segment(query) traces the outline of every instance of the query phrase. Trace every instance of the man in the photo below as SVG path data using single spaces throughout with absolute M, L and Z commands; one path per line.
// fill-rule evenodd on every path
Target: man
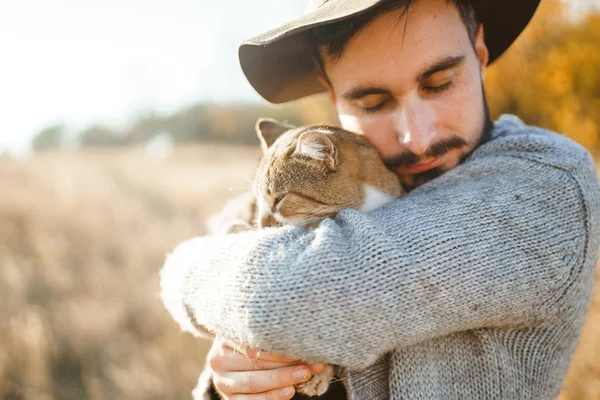
M 324 0 L 303 17 L 247 42 L 240 49 L 240 60 L 246 76 L 261 95 L 271 102 L 282 102 L 327 90 L 345 128 L 364 134 L 410 192 L 396 202 L 368 214 L 346 209 L 311 232 L 289 227 L 218 237 L 197 238 L 180 245 L 169 257 L 161 274 L 164 303 L 184 329 L 197 333 L 205 331 L 218 335 L 197 393 L 198 398 L 251 399 L 288 399 L 294 396 L 293 384 L 305 381 L 325 363 L 340 365 L 347 399 L 553 399 L 559 393 L 591 296 L 598 247 L 600 192 L 592 159 L 584 149 L 559 134 L 527 126 L 514 116 L 504 116 L 493 125 L 489 119 L 482 82 L 486 66 L 510 45 L 531 18 L 538 1 L 382 0 Z

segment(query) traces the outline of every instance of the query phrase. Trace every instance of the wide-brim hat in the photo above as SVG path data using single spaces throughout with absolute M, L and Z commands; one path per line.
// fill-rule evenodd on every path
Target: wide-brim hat
M 263 98 L 272 103 L 282 103 L 325 91 L 325 89 L 317 79 L 319 72 L 318 65 L 314 59 L 314 52 L 306 38 L 306 32 L 312 28 L 343 20 L 367 11 L 383 0 L 317 0 L 317 4 L 306 14 L 283 25 L 243 42 L 239 48 L 239 58 L 242 70 L 250 83 Z M 529 22 L 538 6 L 540 0 L 471 0 L 479 21 L 485 25 L 485 39 L 489 52 L 489 63 L 493 62 L 512 44 Z

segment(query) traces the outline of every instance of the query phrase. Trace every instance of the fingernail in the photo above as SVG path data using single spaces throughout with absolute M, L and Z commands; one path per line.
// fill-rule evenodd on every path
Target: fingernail
M 297 381 L 301 382 L 307 380 L 309 376 L 308 375 L 308 371 L 306 368 L 302 368 L 295 371 L 292 376 L 295 381 Z
M 325 369 L 325 364 L 313 364 L 315 365 L 311 365 L 310 367 L 312 371 L 312 372 L 316 373 L 320 373 L 324 371 Z
M 293 396 L 295 392 L 294 388 L 290 387 L 289 387 L 282 389 L 280 392 L 281 397 L 286 398 L 284 399 L 289 399 Z

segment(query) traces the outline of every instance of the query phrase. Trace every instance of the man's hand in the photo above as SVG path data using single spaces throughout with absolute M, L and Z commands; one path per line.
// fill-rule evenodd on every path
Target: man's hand
M 208 364 L 213 373 L 213 383 L 215 388 L 225 400 L 274 400 L 291 399 L 295 393 L 294 384 L 303 383 L 310 379 L 312 374 L 322 372 L 325 368 L 324 364 L 308 365 L 298 359 L 292 360 L 276 354 L 248 349 L 217 336 L 207 358 Z

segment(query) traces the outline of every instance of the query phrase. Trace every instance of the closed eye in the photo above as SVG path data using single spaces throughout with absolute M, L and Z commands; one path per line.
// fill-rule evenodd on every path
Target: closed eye
M 276 212 L 276 208 L 278 204 L 282 201 L 285 196 L 286 195 L 283 195 L 276 197 L 273 204 L 271 211 L 271 212 L 275 213 Z
M 368 114 L 372 114 L 382 109 L 385 104 L 385 101 L 371 107 L 366 107 L 362 108 L 362 111 Z
M 291 192 L 289 193 L 314 203 L 321 205 L 329 206 L 331 204 L 326 202 L 325 202 L 308 195 L 302 193 L 296 192 Z
M 437 94 L 447 90 L 450 88 L 453 82 L 452 80 L 449 81 L 439 86 L 431 86 L 422 88 L 426 91 Z

